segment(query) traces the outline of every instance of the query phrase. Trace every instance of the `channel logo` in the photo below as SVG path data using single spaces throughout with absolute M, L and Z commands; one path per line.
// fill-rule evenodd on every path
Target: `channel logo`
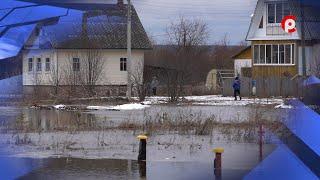
M 289 16 L 285 16 L 282 21 L 281 24 L 282 29 L 286 32 L 288 33 L 292 33 L 296 32 L 297 28 L 296 30 L 296 17 L 293 15 L 287 15 Z

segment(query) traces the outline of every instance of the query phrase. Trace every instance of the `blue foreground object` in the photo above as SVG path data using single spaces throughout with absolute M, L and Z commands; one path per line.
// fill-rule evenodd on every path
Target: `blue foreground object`
M 300 139 L 311 149 L 319 156 L 320 156 L 320 142 L 319 140 L 320 136 L 319 132 L 320 128 L 320 115 L 305 105 L 300 101 L 296 100 L 293 100 L 289 103 L 295 107 L 294 109 L 290 110 L 289 115 L 289 117 L 284 121 L 285 125 L 289 128 L 291 132 L 297 136 Z
M 298 158 L 284 145 L 279 145 L 277 149 L 247 175 L 245 176 L 244 180 L 271 180 L 269 179 L 278 180 L 282 180 L 286 179 L 295 180 L 309 180 L 318 179 L 316 175 L 307 167 L 303 163 L 299 158 Z
M 297 179 L 297 180 L 304 179 L 319 179 L 319 175 L 320 159 L 320 143 L 319 139 L 320 119 L 320 115 L 308 107 L 298 100 L 293 100 L 289 103 L 295 107 L 288 111 L 288 118 L 283 121 L 284 124 L 291 134 L 283 139 L 286 140 L 280 143 L 275 151 L 271 154 L 256 167 L 250 173 L 246 175 L 244 179 L 257 179 L 261 180 L 268 179 L 288 179 L 292 180 Z

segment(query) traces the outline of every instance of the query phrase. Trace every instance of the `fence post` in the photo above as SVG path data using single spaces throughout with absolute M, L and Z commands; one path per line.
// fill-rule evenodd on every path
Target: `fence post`
M 146 150 L 147 138 L 149 138 L 145 135 L 140 135 L 136 137 L 138 138 L 137 139 L 141 140 L 140 141 L 139 146 L 139 150 L 138 161 L 146 161 Z

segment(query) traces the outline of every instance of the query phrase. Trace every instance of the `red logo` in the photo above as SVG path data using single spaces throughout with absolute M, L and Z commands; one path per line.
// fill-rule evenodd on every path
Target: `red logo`
M 296 17 L 293 15 L 287 15 L 289 16 L 285 16 L 282 21 L 281 24 L 282 29 L 286 32 L 288 33 L 292 33 L 296 32 L 297 28 L 296 30 Z

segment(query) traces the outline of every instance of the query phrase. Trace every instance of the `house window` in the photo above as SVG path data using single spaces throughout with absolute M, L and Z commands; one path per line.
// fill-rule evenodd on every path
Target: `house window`
M 270 45 L 266 45 L 266 62 L 267 64 L 271 64 L 272 62 L 272 46 Z
M 33 71 L 33 58 L 29 58 L 28 61 L 28 70 L 29 72 Z
M 295 46 L 293 43 L 291 46 L 291 55 L 292 59 L 291 57 L 292 62 L 290 63 L 295 64 Z
M 42 70 L 42 59 L 41 58 L 37 58 L 37 63 L 36 70 L 39 72 L 43 71 Z
M 288 3 L 281 2 L 279 3 L 269 3 L 267 6 L 268 21 L 266 21 L 270 24 L 275 23 L 281 23 L 281 22 L 283 18 L 284 17 L 290 14 L 290 11 Z
M 279 45 L 279 60 L 280 64 L 285 64 L 285 60 L 284 62 L 285 56 L 284 45 Z M 291 58 L 290 56 L 289 58 Z
M 78 58 L 73 58 L 73 71 L 80 71 L 80 59 Z
M 265 64 L 265 45 L 260 45 L 260 59 L 259 63 L 261 64 Z
M 49 71 L 51 71 L 51 65 L 50 58 L 46 58 L 45 66 L 45 70 L 48 72 Z
M 260 21 L 259 28 L 259 29 L 263 29 L 263 15 Z
M 278 58 L 279 56 L 279 46 L 277 45 L 272 45 L 272 64 L 278 64 L 279 62 Z
M 253 51 L 254 59 L 254 64 L 257 65 L 293 65 L 295 64 L 294 57 L 294 44 L 282 44 L 266 45 L 263 44 L 259 45 L 254 45 Z
M 120 58 L 120 71 L 127 71 L 127 58 Z
M 275 4 L 268 4 L 268 9 L 267 7 L 268 11 L 268 23 L 275 23 Z

